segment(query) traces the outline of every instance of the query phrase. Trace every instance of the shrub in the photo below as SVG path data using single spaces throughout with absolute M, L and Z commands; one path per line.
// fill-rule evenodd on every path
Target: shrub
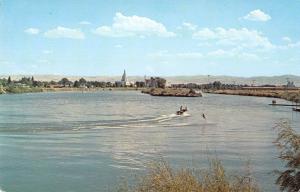
M 20 87 L 10 86 L 8 87 L 4 90 L 8 93 L 21 93 L 36 92 L 41 92 L 42 90 L 41 88 L 29 87 Z
M 276 185 L 277 183 L 280 187 L 281 192 L 282 191 L 286 191 L 290 192 L 299 191 L 300 189 L 300 135 L 295 132 L 288 121 L 285 121 L 281 122 L 276 125 L 276 129 L 278 130 L 278 137 L 275 142 L 275 143 L 278 148 L 280 152 L 279 158 L 285 162 L 286 162 L 286 170 L 282 171 L 277 171 L 275 172 L 279 174 L 279 176 L 276 181 Z
M 137 184 L 131 188 L 128 187 L 128 185 L 123 185 L 126 187 L 121 187 L 119 191 L 151 192 L 190 192 L 188 191 L 197 192 L 258 192 L 259 190 L 254 180 L 247 174 L 241 176 L 237 175 L 231 177 L 227 176 L 224 168 L 219 160 L 212 160 L 210 168 L 207 171 L 199 172 L 194 169 L 183 168 L 178 170 L 172 169 L 169 164 L 163 161 L 159 163 L 156 163 L 149 167 L 147 174 L 138 179 Z

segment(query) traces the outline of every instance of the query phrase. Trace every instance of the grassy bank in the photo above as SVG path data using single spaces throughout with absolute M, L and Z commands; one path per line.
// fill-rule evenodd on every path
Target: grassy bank
M 185 192 L 189 191 L 198 192 L 256 192 L 260 191 L 256 182 L 252 177 L 249 170 L 247 170 L 241 175 L 228 175 L 224 168 L 219 160 L 210 160 L 210 167 L 206 170 L 200 170 L 185 168 L 178 169 L 174 169 L 167 163 L 163 161 L 154 164 L 148 167 L 147 173 L 143 176 L 138 178 L 137 182 L 134 186 L 122 185 L 118 191 L 129 192 L 129 191 L 140 192 L 147 192 L 151 191 L 160 192 Z
M 284 99 L 289 101 L 296 102 L 300 103 L 300 90 L 245 90 L 241 89 L 235 90 L 229 90 L 223 89 L 225 90 L 210 90 L 206 92 L 209 93 L 219 94 L 232 95 L 249 96 L 264 97 L 268 97 Z
M 34 87 L 16 87 L 10 86 L 12 87 L 7 87 L 3 88 L 2 93 L 9 93 L 13 94 L 26 93 L 41 92 L 44 90 L 42 88 Z

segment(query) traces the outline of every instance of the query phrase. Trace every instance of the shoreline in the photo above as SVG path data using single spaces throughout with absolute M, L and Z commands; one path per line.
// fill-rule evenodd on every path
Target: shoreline
M 299 103 L 300 101 L 300 90 L 266 90 L 268 89 L 262 90 L 252 90 L 240 89 L 234 90 L 228 89 L 224 89 L 222 90 L 209 90 L 205 91 L 205 93 L 216 94 L 233 95 L 244 96 L 265 97 L 282 99 L 293 102 L 295 102 Z
M 43 87 L 42 92 L 89 92 L 106 91 L 140 91 L 143 90 L 139 88 L 127 87 L 116 87 L 106 88 L 102 88 L 96 87 L 98 88 L 44 88 Z
M 21 87 L 23 88 L 12 89 L 10 90 L 3 88 L 0 90 L 0 95 L 14 94 L 33 93 L 52 92 L 89 92 L 108 91 L 141 91 L 142 89 L 143 88 L 125 87 L 119 87 L 101 88 L 99 87 L 95 88 L 73 88 L 75 87 L 68 88 L 70 87 L 62 88 L 50 88 L 32 87 Z
M 201 90 L 205 93 L 213 94 L 228 95 L 247 96 L 276 98 L 299 103 L 300 101 L 300 89 L 283 90 L 261 89 L 221 89 L 217 90 Z M 23 87 L 16 89 L 9 90 L 5 87 L 1 87 L 0 91 L 0 95 L 13 94 L 31 93 L 52 92 L 86 92 L 109 91 L 140 91 L 143 93 L 150 94 L 151 96 L 149 89 L 132 87 L 110 87 L 102 88 L 98 87 L 92 88 L 76 88 L 72 87 L 56 88 L 52 88 L 30 87 Z M 175 96 L 181 96 L 180 94 Z

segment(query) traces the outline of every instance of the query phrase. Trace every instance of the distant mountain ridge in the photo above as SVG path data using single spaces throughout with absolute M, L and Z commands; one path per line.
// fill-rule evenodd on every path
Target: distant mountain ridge
M 286 85 L 288 80 L 293 81 L 296 86 L 300 86 L 300 76 L 292 75 L 270 76 L 262 76 L 246 77 L 224 76 L 217 76 L 197 75 L 192 76 L 161 76 L 167 79 L 168 84 L 191 83 L 204 84 L 209 82 L 220 81 L 226 84 L 245 84 L 252 85 L 250 84 L 259 85 L 264 85 L 268 84 L 273 85 Z M 112 82 L 117 81 L 121 79 L 121 75 L 119 76 L 74 76 L 52 75 L 33 75 L 35 79 L 43 81 L 52 81 L 50 80 L 58 81 L 62 79 L 63 77 L 67 77 L 69 80 L 73 81 L 77 80 L 82 77 L 89 81 L 108 81 Z M 144 76 L 128 76 L 128 81 L 144 81 Z M 26 77 L 31 77 L 32 75 L 11 75 L 11 79 L 20 79 L 25 76 Z M 8 78 L 8 75 L 0 75 L 0 78 Z

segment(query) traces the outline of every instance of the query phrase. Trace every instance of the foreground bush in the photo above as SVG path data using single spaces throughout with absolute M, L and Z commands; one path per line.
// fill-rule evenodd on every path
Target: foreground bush
M 230 177 L 226 175 L 225 171 L 220 161 L 216 160 L 211 161 L 211 165 L 209 169 L 200 173 L 193 169 L 182 169 L 176 170 L 171 168 L 170 165 L 165 162 L 157 163 L 150 167 L 147 174 L 138 180 L 136 186 L 134 186 L 130 189 L 126 187 L 120 188 L 119 192 L 120 191 L 150 192 L 255 192 L 259 191 L 258 187 L 254 181 L 248 173 L 242 176 L 235 175 Z
M 276 127 L 278 131 L 278 137 L 275 143 L 279 149 L 280 153 L 279 158 L 285 162 L 286 162 L 286 170 L 282 171 L 276 171 L 279 175 L 276 182 L 280 187 L 281 191 L 285 191 L 292 192 L 300 191 L 300 135 L 295 132 L 292 128 L 289 122 L 285 121 L 280 123 L 276 126 Z

